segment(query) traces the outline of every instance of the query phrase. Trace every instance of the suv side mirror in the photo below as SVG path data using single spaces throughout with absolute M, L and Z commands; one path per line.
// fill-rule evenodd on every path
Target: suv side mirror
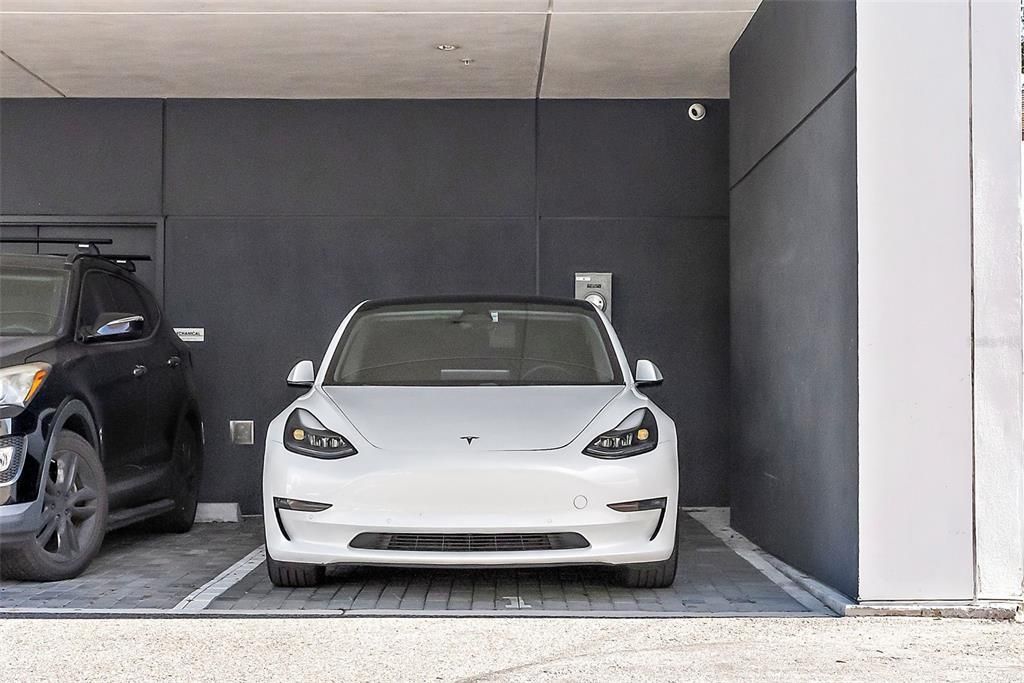
M 100 314 L 91 328 L 86 328 L 83 341 L 90 342 L 95 342 L 138 339 L 142 336 L 145 322 L 144 316 L 137 314 L 111 312 Z
M 635 378 L 635 382 L 636 386 L 654 386 L 662 384 L 664 379 L 662 374 L 656 365 L 652 362 L 648 360 L 638 360 L 636 367 Z
M 311 387 L 315 379 L 315 370 L 312 361 L 308 360 L 302 360 L 292 368 L 287 377 L 287 385 L 295 387 Z

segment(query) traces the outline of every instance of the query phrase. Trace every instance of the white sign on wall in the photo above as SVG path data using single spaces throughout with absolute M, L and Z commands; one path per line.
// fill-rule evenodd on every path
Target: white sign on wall
M 199 327 L 175 327 L 174 331 L 182 341 L 193 343 L 205 341 L 205 328 Z

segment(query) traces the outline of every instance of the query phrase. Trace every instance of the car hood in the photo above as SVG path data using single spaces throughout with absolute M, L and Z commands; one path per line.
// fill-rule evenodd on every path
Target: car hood
M 323 390 L 345 415 L 362 437 L 381 449 L 433 451 L 467 447 L 464 436 L 473 436 L 472 447 L 479 450 L 545 450 L 565 446 L 578 436 L 607 404 L 626 389 L 622 386 L 496 387 L 352 387 L 324 386 Z
M 46 336 L 0 336 L 0 367 L 8 367 L 25 363 L 34 355 L 52 346 L 57 338 Z

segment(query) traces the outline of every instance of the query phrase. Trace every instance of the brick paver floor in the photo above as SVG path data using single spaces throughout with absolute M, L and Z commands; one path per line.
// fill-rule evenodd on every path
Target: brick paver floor
M 807 609 L 738 555 L 686 513 L 679 514 L 679 569 L 674 586 L 662 589 L 630 589 L 614 585 L 607 571 L 599 568 L 499 569 L 437 569 L 364 567 L 350 573 L 330 572 L 326 584 L 315 588 L 277 588 L 272 585 L 262 564 L 215 600 L 209 608 L 221 610 L 315 610 L 439 612 L 443 611 L 500 612 L 517 611 L 534 613 L 538 611 L 688 613 L 808 613 Z
M 674 586 L 662 589 L 630 589 L 615 585 L 607 571 L 600 568 L 497 569 L 429 569 L 366 567 L 348 573 L 330 571 L 325 585 L 306 589 L 274 588 L 262 563 L 210 603 L 206 610 L 273 612 L 277 610 L 426 613 L 454 612 L 535 614 L 539 612 L 603 613 L 732 614 L 809 613 L 807 609 L 732 550 L 688 514 L 680 513 L 679 571 Z M 201 524 L 185 535 L 155 534 L 131 529 L 111 533 L 97 558 L 83 576 L 70 581 L 43 583 L 3 581 L 0 585 L 0 609 L 100 609 L 104 610 L 169 609 L 262 544 L 261 518 L 246 518 L 241 524 Z
M 247 518 L 240 524 L 198 524 L 187 534 L 159 534 L 131 528 L 111 532 L 105 540 L 100 553 L 83 574 L 72 580 L 44 583 L 0 580 L 0 608 L 48 608 L 129 609 L 170 608 L 264 542 L 260 518 Z

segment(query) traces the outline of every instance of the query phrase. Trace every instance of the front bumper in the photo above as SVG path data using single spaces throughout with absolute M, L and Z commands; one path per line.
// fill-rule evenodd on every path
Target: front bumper
M 375 450 L 339 460 L 318 460 L 289 452 L 278 442 L 268 441 L 264 470 L 264 505 L 267 551 L 275 560 L 319 564 L 510 566 L 599 564 L 612 565 L 667 560 L 675 543 L 678 484 L 675 443 L 665 442 L 649 453 L 620 460 L 598 460 L 570 448 L 546 451 L 418 453 Z M 579 549 L 463 552 L 371 550 L 349 547 L 353 538 L 363 532 L 392 534 L 469 533 L 479 534 L 580 533 L 590 545 Z M 609 503 L 667 497 L 665 510 L 618 512 L 607 507 Z M 326 503 L 332 507 L 319 513 L 275 509 L 274 497 Z
M 0 419 L 0 444 L 15 446 L 15 455 L 7 469 L 0 473 L 0 543 L 8 544 L 33 537 L 39 528 L 43 502 L 40 474 L 46 455 L 47 443 L 41 422 L 27 410 L 17 417 Z
M 42 499 L 33 502 L 0 506 L 0 543 L 4 544 L 17 542 L 32 538 L 39 530 L 42 511 Z

